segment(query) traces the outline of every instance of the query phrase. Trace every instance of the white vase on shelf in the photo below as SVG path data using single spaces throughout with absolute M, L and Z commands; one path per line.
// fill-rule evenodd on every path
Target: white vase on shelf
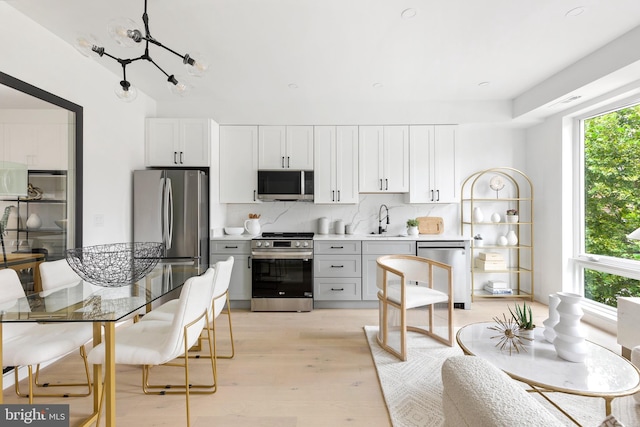
M 500 246 L 507 246 L 508 242 L 507 237 L 503 235 L 504 236 L 499 236 L 497 240 L 497 245 Z
M 587 349 L 585 341 L 586 337 L 585 331 L 581 324 L 581 319 L 584 313 L 581 306 L 582 296 L 577 294 L 562 292 L 557 292 L 560 301 L 557 307 L 559 318 L 558 322 L 554 327 L 554 331 L 556 335 L 553 344 L 559 357 L 568 361 L 578 363 L 584 361 L 587 355 Z
M 549 301 L 548 305 L 549 309 L 549 317 L 543 321 L 544 329 L 543 335 L 548 342 L 553 343 L 556 336 L 554 329 L 555 325 L 558 323 L 559 317 L 557 307 L 560 301 L 559 297 L 555 294 L 549 294 Z
M 518 240 L 517 236 L 513 230 L 511 230 L 506 234 L 507 244 L 510 246 L 515 246 L 518 244 Z
M 479 223 L 483 221 L 484 220 L 484 216 L 482 210 L 478 207 L 474 207 L 473 212 L 473 222 Z
M 495 212 L 491 215 L 491 221 L 494 223 L 499 223 L 501 221 L 501 217 L 499 213 Z
M 31 230 L 35 230 L 39 229 L 42 225 L 42 221 L 38 214 L 36 213 L 32 213 L 28 218 L 26 222 L 27 229 Z

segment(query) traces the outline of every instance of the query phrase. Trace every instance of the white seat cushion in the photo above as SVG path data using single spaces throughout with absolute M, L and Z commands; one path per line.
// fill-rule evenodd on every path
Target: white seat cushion
M 35 365 L 51 360 L 77 350 L 93 338 L 93 328 L 91 323 L 64 323 L 30 324 L 20 324 L 4 323 L 3 328 L 3 336 L 3 366 Z M 15 331 L 11 330 L 15 327 Z
M 411 285 L 407 285 L 405 290 L 406 308 L 409 309 L 441 302 L 447 302 L 449 298 L 447 294 L 439 291 L 422 286 Z M 393 284 L 388 286 L 387 291 L 387 299 L 396 303 L 400 303 L 401 293 L 401 284 Z

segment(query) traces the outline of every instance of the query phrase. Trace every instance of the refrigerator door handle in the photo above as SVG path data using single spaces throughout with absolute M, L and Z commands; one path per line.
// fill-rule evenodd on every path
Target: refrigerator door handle
M 174 219 L 173 204 L 173 196 L 171 179 L 167 177 L 166 182 L 165 190 L 166 194 L 165 202 L 166 222 L 167 239 L 165 243 L 167 251 L 172 248 Z

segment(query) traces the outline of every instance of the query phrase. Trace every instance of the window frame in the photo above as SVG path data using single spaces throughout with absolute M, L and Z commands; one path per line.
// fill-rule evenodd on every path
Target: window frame
M 573 143 L 575 180 L 573 184 L 574 210 L 573 215 L 577 220 L 573 222 L 573 234 L 574 238 L 573 257 L 569 260 L 572 265 L 573 279 L 571 286 L 574 292 L 584 296 L 584 273 L 585 269 L 611 274 L 633 279 L 640 280 L 640 261 L 595 254 L 588 254 L 585 250 L 585 206 L 584 157 L 585 153 L 584 146 L 584 121 L 588 119 L 640 104 L 640 97 L 637 93 L 617 100 L 601 104 L 573 117 Z M 585 299 L 584 304 L 585 312 L 594 315 L 599 318 L 609 320 L 617 320 L 617 308 L 594 301 Z

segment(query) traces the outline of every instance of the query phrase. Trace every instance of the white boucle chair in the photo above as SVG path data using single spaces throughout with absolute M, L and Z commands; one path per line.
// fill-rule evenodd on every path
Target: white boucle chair
M 88 396 L 91 392 L 91 383 L 84 345 L 93 338 L 93 331 L 91 323 L 78 322 L 60 323 L 55 322 L 47 323 L 3 323 L 2 343 L 3 347 L 2 362 L 3 366 L 15 366 L 15 391 L 21 397 L 28 396 L 30 405 L 33 401 L 33 397 L 54 396 Z M 83 361 L 87 381 L 79 384 L 60 384 L 66 386 L 82 386 L 88 389 L 83 393 L 66 393 L 60 394 L 42 393 L 34 394 L 33 387 L 34 383 L 32 367 L 61 357 L 79 349 Z M 0 304 L 5 305 L 10 308 L 16 300 L 25 297 L 24 290 L 16 272 L 11 269 L 2 269 L 0 273 L 0 285 L 2 289 L 0 296 Z M 28 372 L 28 395 L 22 394 L 19 387 L 18 366 L 27 366 Z M 47 384 L 51 386 L 58 384 Z
M 190 412 L 189 397 L 190 393 L 189 372 L 189 357 L 182 358 L 182 363 L 177 363 L 176 359 L 187 354 L 188 350 L 197 342 L 208 321 L 208 311 L 210 304 L 214 271 L 210 268 L 203 275 L 189 278 L 182 287 L 176 311 L 172 322 L 160 321 L 141 321 L 126 327 L 119 328 L 115 336 L 115 364 L 142 365 L 142 375 L 143 389 L 146 394 L 168 394 L 169 392 L 152 393 L 146 389 L 150 367 L 159 365 L 172 366 L 179 366 L 184 368 L 184 385 L 181 386 L 186 397 L 186 404 L 187 426 L 190 426 Z M 103 364 L 105 359 L 105 350 L 103 342 L 91 350 L 88 357 L 90 364 Z M 211 341 L 209 336 L 209 353 L 213 353 Z
M 213 296 L 209 312 L 210 328 L 214 341 L 213 343 L 214 357 L 222 359 L 230 359 L 234 357 L 235 353 L 231 317 L 231 311 L 228 291 L 234 262 L 234 258 L 231 256 L 224 261 L 217 262 L 213 267 L 215 271 Z M 217 354 L 216 341 L 217 341 L 216 326 L 216 320 L 226 305 L 227 309 L 227 317 L 229 329 L 230 343 L 231 350 L 229 355 L 221 355 Z M 178 300 L 171 300 L 150 312 L 143 317 L 143 321 L 158 320 L 171 321 L 175 313 Z
M 377 258 L 377 280 L 379 307 L 379 329 L 376 340 L 382 348 L 404 361 L 407 361 L 406 336 L 407 331 L 422 333 L 450 346 L 453 346 L 453 287 L 451 266 L 426 258 L 408 255 L 388 255 Z M 407 310 L 413 309 L 428 306 L 428 314 L 419 318 L 418 325 L 408 326 Z M 442 325 L 437 325 L 440 316 L 436 316 L 436 311 L 447 316 Z M 442 329 L 446 331 L 445 335 L 436 333 Z

